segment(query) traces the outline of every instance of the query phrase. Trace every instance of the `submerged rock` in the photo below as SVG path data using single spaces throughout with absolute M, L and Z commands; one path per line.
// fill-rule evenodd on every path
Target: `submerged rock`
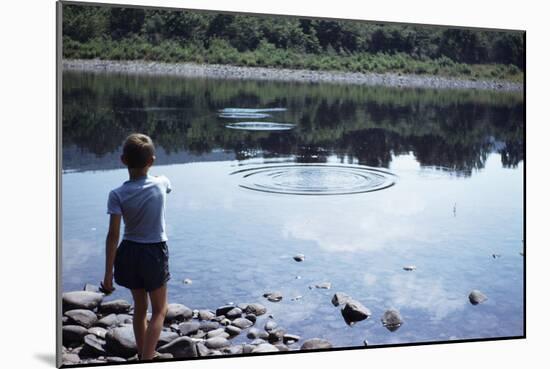
M 363 305 L 359 302 L 350 298 L 345 304 L 341 310 L 341 314 L 348 325 L 352 325 L 357 322 L 367 319 L 372 315 L 370 310 Z
M 111 354 L 125 358 L 129 358 L 137 353 L 137 348 L 134 334 L 132 325 L 125 325 L 118 327 L 114 328 L 108 331 L 106 335 L 106 347 L 107 351 Z
M 321 289 L 330 289 L 331 287 L 331 283 L 329 282 L 323 282 L 319 284 L 316 284 L 315 286 L 316 288 Z
M 402 268 L 406 271 L 414 271 L 416 270 L 416 266 L 412 265 L 407 265 L 409 266 L 405 266 Z
M 105 314 L 109 314 L 114 313 L 118 314 L 127 313 L 130 311 L 132 305 L 125 300 L 121 299 L 109 301 L 107 302 L 103 302 L 100 304 L 98 309 L 100 313 Z
M 383 326 L 387 328 L 389 331 L 393 332 L 397 330 L 403 324 L 403 320 L 398 310 L 392 309 L 390 309 L 386 311 L 381 319 Z
M 96 308 L 100 303 L 103 299 L 104 295 L 100 293 L 88 291 L 74 291 L 70 292 L 63 293 L 62 298 L 62 306 L 64 311 L 75 309 L 83 309 L 92 310 Z
M 173 304 L 168 304 L 168 310 L 166 315 L 165 322 L 182 321 L 188 320 L 192 318 L 193 314 L 192 310 L 186 306 L 182 304 Z
M 298 254 L 294 256 L 293 259 L 298 262 L 301 262 L 305 260 L 305 255 L 303 254 Z
M 86 328 L 90 328 L 92 326 L 98 321 L 97 317 L 95 313 L 89 310 L 85 309 L 76 309 L 67 311 L 64 315 L 69 318 L 69 322 L 78 325 L 82 326 Z
M 473 290 L 469 295 L 469 300 L 472 305 L 476 305 L 484 302 L 488 299 L 486 295 L 484 295 L 481 291 L 477 290 Z
M 300 340 L 300 336 L 292 334 L 284 334 L 283 338 L 283 342 L 286 344 L 292 344 Z
M 283 297 L 281 293 L 279 292 L 268 292 L 263 295 L 263 297 L 267 298 L 268 301 L 273 302 L 277 302 L 281 301 Z
M 268 320 L 265 325 L 264 328 L 266 332 L 270 332 L 276 328 L 278 327 L 278 325 L 275 321 L 271 320 Z
M 334 306 L 338 306 L 343 304 L 352 298 L 350 296 L 344 293 L 340 292 L 336 292 L 333 297 L 331 301 Z
M 158 348 L 157 351 L 160 353 L 167 353 L 171 354 L 175 358 L 188 358 L 197 357 L 198 353 L 197 348 L 195 342 L 191 338 L 187 337 L 179 337 L 164 345 Z
M 318 338 L 313 338 L 305 341 L 302 345 L 300 349 L 302 350 L 323 349 L 328 349 L 332 348 L 332 344 L 327 340 Z

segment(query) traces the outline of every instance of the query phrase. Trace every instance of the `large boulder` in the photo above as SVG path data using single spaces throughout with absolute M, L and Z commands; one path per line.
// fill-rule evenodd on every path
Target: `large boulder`
M 124 325 L 122 326 L 113 328 L 107 332 L 106 337 L 106 348 L 109 353 L 115 356 L 119 356 L 125 358 L 131 357 L 137 353 L 137 348 L 132 325 Z
M 68 317 L 71 324 L 79 325 L 88 328 L 92 327 L 98 320 L 96 315 L 93 311 L 84 309 L 76 309 L 72 310 L 66 311 L 64 315 Z
M 83 338 L 88 334 L 88 330 L 82 326 L 76 325 L 64 325 L 62 328 L 62 336 L 63 346 L 68 347 L 74 347 L 78 346 L 83 343 Z
M 170 323 L 174 321 L 183 321 L 190 320 L 193 316 L 193 311 L 185 305 L 181 304 L 169 304 L 167 312 L 165 319 L 166 322 Z
M 185 322 L 178 325 L 178 329 L 181 334 L 181 335 L 185 336 L 196 333 L 200 328 L 201 324 L 197 322 L 193 321 L 189 322 Z
M 104 296 L 102 293 L 93 292 L 89 291 L 74 291 L 70 292 L 63 293 L 62 298 L 62 307 L 64 311 L 75 309 L 85 309 L 92 310 L 96 308 L 101 302 Z
M 195 342 L 189 337 L 179 337 L 164 345 L 158 348 L 157 351 L 160 353 L 167 353 L 172 354 L 174 358 L 188 358 L 197 357 L 198 354 Z
M 131 308 L 131 304 L 125 300 L 121 299 L 109 301 L 100 303 L 98 310 L 101 314 L 109 314 L 114 313 L 119 314 L 124 313 L 128 313 Z
M 302 345 L 300 350 L 328 349 L 332 348 L 332 344 L 328 341 L 324 339 L 316 338 L 306 340 Z
M 115 326 L 120 323 L 118 319 L 117 318 L 116 314 L 112 313 L 114 314 L 110 314 L 103 317 L 97 321 L 96 325 L 105 328 L 107 328 Z
M 352 325 L 355 323 L 369 318 L 372 314 L 370 310 L 357 301 L 352 299 L 348 299 L 341 311 L 341 313 L 345 321 L 348 325 Z

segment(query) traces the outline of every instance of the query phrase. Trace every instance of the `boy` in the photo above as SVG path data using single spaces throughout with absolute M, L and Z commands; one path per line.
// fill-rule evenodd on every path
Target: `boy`
M 109 193 L 107 212 L 110 216 L 109 230 L 106 240 L 106 259 L 104 280 L 101 285 L 104 292 L 108 294 L 114 291 L 113 278 L 117 284 L 130 289 L 134 300 L 133 328 L 135 336 L 139 360 L 150 360 L 159 355 L 155 350 L 163 325 L 167 309 L 167 290 L 166 283 L 170 278 L 168 263 L 168 253 L 164 214 L 166 196 L 171 190 L 170 180 L 163 176 L 156 177 L 147 174 L 155 159 L 155 149 L 152 141 L 147 135 L 135 133 L 125 139 L 121 160 L 128 168 L 129 180 Z M 123 238 L 118 248 L 121 216 L 125 224 Z M 152 315 L 148 325 L 146 318 L 148 306 L 148 294 L 152 305 Z

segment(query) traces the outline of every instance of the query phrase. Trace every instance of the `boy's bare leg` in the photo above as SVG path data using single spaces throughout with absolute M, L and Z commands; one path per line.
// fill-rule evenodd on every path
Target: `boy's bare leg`
M 143 348 L 142 359 L 147 360 L 152 359 L 155 352 L 155 350 L 165 318 L 167 310 L 167 292 L 166 283 L 164 285 L 150 292 L 149 293 L 152 309 L 152 315 L 146 331 Z
M 136 339 L 136 343 L 138 354 L 142 359 L 143 353 L 144 342 L 147 326 L 147 322 L 146 318 L 148 306 L 147 293 L 144 289 L 131 289 L 134 301 L 134 309 L 133 324 L 134 334 Z

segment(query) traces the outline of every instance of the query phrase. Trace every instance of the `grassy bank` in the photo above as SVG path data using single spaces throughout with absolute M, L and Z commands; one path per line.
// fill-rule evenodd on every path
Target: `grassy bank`
M 475 80 L 499 80 L 523 83 L 524 74 L 517 66 L 500 64 L 469 64 L 456 62 L 445 56 L 437 58 L 415 57 L 405 53 L 374 53 L 364 52 L 345 55 L 330 50 L 322 55 L 302 52 L 292 49 L 280 49 L 267 42 L 261 42 L 255 50 L 239 51 L 226 40 L 216 39 L 211 42 L 208 48 L 191 43 L 184 44 L 171 40 L 167 40 L 154 44 L 141 37 L 135 37 L 118 40 L 96 38 L 81 42 L 68 38 L 63 39 L 63 53 L 65 58 L 75 59 L 136 60 L 167 62 L 188 62 L 212 64 L 227 64 L 231 65 L 318 70 L 329 70 L 366 73 L 388 73 L 442 76 Z

